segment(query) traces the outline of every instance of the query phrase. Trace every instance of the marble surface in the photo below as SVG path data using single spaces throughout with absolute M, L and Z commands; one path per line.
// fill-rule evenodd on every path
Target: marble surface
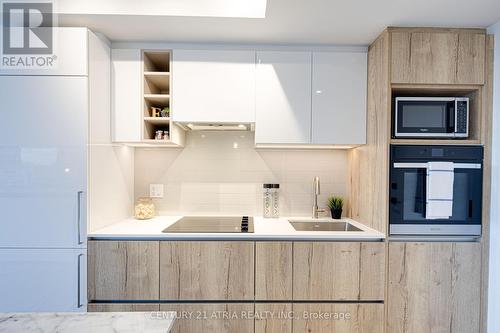
M 62 333 L 106 333 L 110 332 L 119 333 L 134 333 L 138 332 L 153 333 L 165 333 L 171 331 L 175 316 L 175 312 L 110 312 L 106 313 L 0 313 L 0 333 L 34 332 L 45 333 L 51 333 L 55 332 Z
M 163 230 L 174 223 L 179 220 L 182 216 L 159 216 L 152 219 L 142 221 L 131 218 L 116 224 L 88 233 L 89 239 L 145 239 L 176 240 L 316 240 L 349 241 L 379 241 L 385 238 L 383 234 L 360 223 L 350 219 L 334 220 L 337 221 L 342 221 L 351 223 L 363 230 L 358 232 L 353 231 L 347 232 L 323 231 L 296 231 L 287 220 L 308 219 L 303 217 L 294 217 L 272 218 L 254 217 L 254 233 L 162 233 Z M 330 219 L 319 219 L 316 221 L 333 221 Z

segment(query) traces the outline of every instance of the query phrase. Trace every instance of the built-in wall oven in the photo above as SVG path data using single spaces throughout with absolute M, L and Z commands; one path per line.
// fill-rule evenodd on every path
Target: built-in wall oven
M 458 236 L 477 237 L 481 235 L 482 197 L 483 167 L 483 147 L 479 146 L 425 145 L 391 145 L 390 188 L 389 230 L 390 236 Z

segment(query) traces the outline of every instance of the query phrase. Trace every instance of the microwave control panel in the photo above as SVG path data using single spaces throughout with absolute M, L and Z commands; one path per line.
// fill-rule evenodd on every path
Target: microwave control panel
M 468 133 L 468 102 L 466 101 L 462 101 L 458 100 L 456 103 L 456 126 L 455 133 L 458 134 L 463 134 L 467 135 Z

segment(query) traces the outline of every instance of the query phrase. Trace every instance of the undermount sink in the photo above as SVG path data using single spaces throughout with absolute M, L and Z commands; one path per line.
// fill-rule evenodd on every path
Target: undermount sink
M 289 222 L 293 227 L 297 231 L 325 231 L 348 232 L 358 232 L 363 230 L 359 228 L 348 222 L 331 222 L 327 221 L 307 220 L 289 220 Z

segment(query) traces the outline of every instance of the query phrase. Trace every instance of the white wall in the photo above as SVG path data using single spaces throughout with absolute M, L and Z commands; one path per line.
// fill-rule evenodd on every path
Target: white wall
M 491 209 L 490 236 L 490 255 L 488 305 L 488 332 L 500 332 L 500 236 L 500 208 L 498 204 L 500 201 L 500 133 L 498 129 L 500 128 L 500 22 L 488 28 L 488 33 L 495 34 L 494 80 L 493 127 L 492 172 L 492 178 L 491 182 L 492 186 Z
M 185 149 L 136 148 L 135 157 L 135 197 L 149 196 L 149 184 L 154 183 L 165 184 L 165 198 L 154 200 L 159 214 L 172 215 L 192 214 L 196 215 L 209 214 L 239 214 L 262 215 L 262 183 L 280 183 L 280 207 L 282 216 L 310 216 L 312 208 L 312 181 L 314 176 L 321 177 L 321 189 L 320 204 L 325 207 L 327 195 L 333 194 L 347 196 L 348 190 L 348 159 L 346 150 L 315 150 L 311 151 L 273 150 L 255 150 L 254 145 L 254 135 L 250 132 L 189 132 Z

